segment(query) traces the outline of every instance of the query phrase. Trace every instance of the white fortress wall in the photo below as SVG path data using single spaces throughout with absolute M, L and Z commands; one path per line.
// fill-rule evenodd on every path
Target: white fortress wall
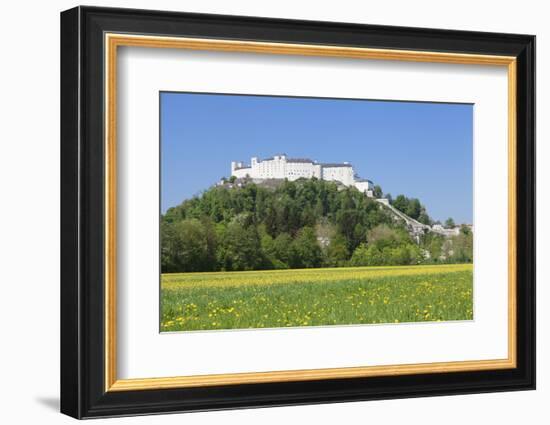
M 361 181 L 356 181 L 354 185 L 359 191 L 363 193 L 367 193 L 373 189 L 372 187 L 372 183 L 370 181 L 366 180 L 359 180 Z
M 286 175 L 289 180 L 296 180 L 300 178 L 308 178 L 317 177 L 320 173 L 320 167 L 316 164 L 310 161 L 297 159 L 298 160 L 287 160 L 286 167 Z
M 242 162 L 232 161 L 231 164 L 231 175 L 236 177 L 239 178 L 243 178 L 252 173 L 250 172 L 252 172 L 250 167 L 245 167 L 245 166 Z
M 255 178 L 267 178 L 265 179 L 273 178 L 280 179 L 284 178 L 287 173 L 286 167 L 287 169 L 286 157 L 283 155 L 275 155 L 274 157 L 263 160 L 260 160 L 256 157 L 251 158 L 251 170 L 250 177 Z
M 248 175 L 249 177 L 251 173 L 250 168 L 241 168 L 243 169 L 238 169 L 233 172 L 232 175 L 238 178 L 244 178 Z
M 339 181 L 346 186 L 350 186 L 354 184 L 354 172 L 353 167 L 349 164 L 343 163 L 345 164 L 324 164 L 322 167 L 322 179 L 329 181 Z

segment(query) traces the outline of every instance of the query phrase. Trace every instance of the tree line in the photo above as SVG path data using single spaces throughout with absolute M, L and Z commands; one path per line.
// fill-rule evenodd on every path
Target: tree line
M 285 181 L 273 188 L 246 182 L 240 186 L 230 183 L 210 188 L 200 195 L 184 201 L 161 216 L 161 272 L 220 271 L 351 266 L 416 264 L 428 262 L 441 262 L 472 261 L 468 255 L 458 258 L 455 253 L 455 243 L 433 235 L 426 235 L 419 245 L 411 239 L 402 222 L 398 221 L 376 202 L 354 188 L 343 187 L 334 182 L 314 179 L 302 179 L 295 181 Z M 428 214 L 420 204 L 418 215 Z M 469 249 L 465 241 L 465 253 Z

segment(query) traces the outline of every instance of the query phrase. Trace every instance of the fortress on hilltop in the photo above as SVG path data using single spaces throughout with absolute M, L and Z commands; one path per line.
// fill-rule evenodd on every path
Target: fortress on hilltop
M 235 161 L 231 161 L 231 175 L 237 178 L 250 178 L 254 180 L 279 179 L 287 179 L 291 181 L 301 178 L 316 178 L 322 180 L 339 182 L 345 186 L 352 186 L 368 196 L 373 198 L 373 184 L 370 180 L 359 178 L 355 172 L 352 165 L 347 162 L 339 163 L 322 163 L 306 158 L 290 158 L 285 154 L 280 154 L 269 158 L 260 160 L 256 157 L 252 157 L 249 165 Z
M 374 193 L 374 186 L 372 181 L 359 177 L 351 164 L 347 162 L 339 163 L 322 163 L 306 158 L 291 158 L 284 154 L 280 154 L 264 159 L 256 157 L 252 157 L 249 165 L 242 162 L 231 161 L 231 176 L 237 179 L 249 179 L 254 183 L 262 183 L 267 185 L 272 181 L 287 179 L 293 181 L 303 178 L 307 179 L 316 178 L 320 180 L 333 181 L 345 187 L 354 187 L 367 196 L 380 204 L 380 208 L 386 209 L 391 215 L 395 221 L 403 221 L 409 232 L 418 242 L 421 235 L 427 232 L 431 232 L 448 237 L 455 236 L 460 233 L 460 227 L 446 228 L 439 224 L 429 225 L 420 222 L 393 206 L 386 197 L 376 197 Z M 224 178 L 217 184 L 241 187 L 247 182 L 241 181 L 228 183 Z

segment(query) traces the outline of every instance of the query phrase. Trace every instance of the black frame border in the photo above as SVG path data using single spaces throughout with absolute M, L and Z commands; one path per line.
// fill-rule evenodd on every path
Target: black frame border
M 61 412 L 76 418 L 84 418 L 322 403 L 535 389 L 535 36 L 524 35 L 307 21 L 79 6 L 61 13 Z M 110 32 L 340 46 L 513 56 L 517 59 L 517 367 L 513 369 L 358 378 L 152 390 L 104 392 L 104 232 L 104 122 L 104 32 Z

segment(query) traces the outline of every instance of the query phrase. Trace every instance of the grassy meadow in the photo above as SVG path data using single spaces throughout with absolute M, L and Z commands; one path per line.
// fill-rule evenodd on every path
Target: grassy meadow
M 240 272 L 212 272 L 163 274 L 161 282 L 161 332 L 201 330 L 291 327 L 432 321 L 471 320 L 473 316 L 472 264 L 452 265 L 365 267 L 260 271 Z

